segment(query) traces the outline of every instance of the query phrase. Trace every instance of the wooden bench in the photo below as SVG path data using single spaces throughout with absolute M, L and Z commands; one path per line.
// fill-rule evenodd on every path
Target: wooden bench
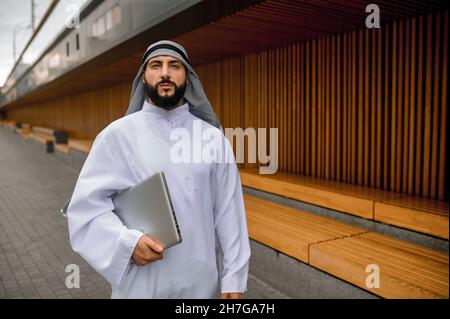
M 52 137 L 48 135 L 35 132 L 32 131 L 28 136 L 29 138 L 45 145 L 45 149 L 47 153 L 52 153 L 53 151 L 53 139 Z
M 40 126 L 34 126 L 31 128 L 31 132 L 28 137 L 45 145 L 46 145 L 46 150 L 49 154 L 54 151 L 54 145 L 61 144 L 67 144 L 67 132 L 63 130 L 58 130 L 44 127 Z
M 369 232 L 364 234 L 316 244 L 310 246 L 310 264 L 315 267 L 382 297 L 387 298 L 449 298 L 449 258 L 446 254 L 401 241 L 385 237 L 379 234 Z M 379 288 L 371 288 L 366 285 L 367 278 L 373 270 L 367 269 L 367 265 L 377 265 L 380 276 Z
M 435 201 L 419 197 L 407 196 L 403 194 L 343 183 L 279 172 L 272 175 L 260 175 L 257 169 L 240 169 L 241 182 L 244 186 L 331 209 L 373 220 L 421 232 L 449 240 L 448 202 Z
M 68 153 L 69 155 L 70 149 L 69 144 L 67 143 L 65 144 L 56 144 L 55 143 L 54 148 L 57 150 L 67 155 Z
M 347 225 L 325 217 L 319 216 L 245 194 L 244 198 L 249 232 L 249 237 L 274 249 L 371 292 L 381 297 L 388 298 L 448 298 L 448 255 L 443 253 L 398 240 L 392 239 L 360 228 Z M 371 264 L 378 264 L 380 271 L 380 288 L 371 288 L 365 285 L 366 279 L 371 274 L 366 272 L 366 267 Z
M 319 216 L 258 198 L 245 194 L 244 197 L 249 233 L 250 238 L 254 239 L 262 243 L 286 254 L 302 261 L 308 264 L 308 251 L 309 245 L 316 243 L 358 234 L 365 232 L 365 230 L 337 222 L 331 219 Z
M 57 144 L 55 145 L 55 149 L 67 155 L 73 149 L 83 153 L 88 154 L 93 143 L 93 140 L 68 138 L 68 143 L 64 144 Z
M 68 142 L 68 135 L 67 131 L 63 130 L 53 129 L 45 127 L 37 126 L 33 126 L 32 131 L 41 135 L 46 135 L 51 136 L 55 144 L 67 144 Z
M 21 123 L 20 128 L 18 128 L 16 129 L 16 133 L 17 133 L 23 137 L 24 138 L 28 138 L 32 131 L 31 130 L 31 126 L 29 124 L 25 123 Z
M 413 230 L 418 232 L 430 234 L 434 236 L 449 239 L 449 206 L 447 202 L 426 199 L 410 196 L 403 196 L 398 198 L 375 203 L 374 220 L 388 224 Z
M 12 130 L 14 130 L 15 129 L 17 124 L 16 123 L 15 121 L 9 120 L 2 120 L 2 125 Z
M 68 142 L 69 149 L 70 148 L 75 149 L 83 153 L 88 154 L 92 146 L 93 142 L 93 140 L 84 139 L 74 139 L 70 138 Z

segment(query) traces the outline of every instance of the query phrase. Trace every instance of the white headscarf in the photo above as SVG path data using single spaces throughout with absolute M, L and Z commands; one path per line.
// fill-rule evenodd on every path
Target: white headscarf
M 134 80 L 128 109 L 126 115 L 131 114 L 142 109 L 145 97 L 145 85 L 142 81 L 142 75 L 145 71 L 146 63 L 153 57 L 162 55 L 174 57 L 182 62 L 186 68 L 187 72 L 188 81 L 184 95 L 184 99 L 188 102 L 190 112 L 199 118 L 220 129 L 221 127 L 220 123 L 211 105 L 204 92 L 203 88 L 197 75 L 189 63 L 188 57 L 184 48 L 180 45 L 172 41 L 163 40 L 155 43 L 149 46 L 144 55 L 141 66 Z

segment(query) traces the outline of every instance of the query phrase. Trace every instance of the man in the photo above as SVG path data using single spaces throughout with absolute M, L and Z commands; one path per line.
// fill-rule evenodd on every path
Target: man
M 232 154 L 231 145 L 219 129 L 220 125 L 182 46 L 172 41 L 158 41 L 147 49 L 140 69 L 134 82 L 127 116 L 114 121 L 98 134 L 79 176 L 67 212 L 71 246 L 77 252 L 112 285 L 112 298 L 216 298 L 221 291 L 221 298 L 240 298 L 246 290 L 250 250 L 241 185 L 236 163 L 212 162 L 193 163 L 173 161 L 173 151 L 174 143 L 172 131 L 182 129 L 193 135 L 195 129 L 200 127 L 202 131 L 213 130 L 218 137 L 225 156 Z M 113 212 L 112 195 L 136 184 L 158 171 L 164 171 L 183 239 L 181 243 L 166 250 L 150 237 L 135 229 L 128 229 Z M 216 259 L 216 247 L 219 251 L 218 266 Z M 186 141 L 188 146 L 199 141 Z

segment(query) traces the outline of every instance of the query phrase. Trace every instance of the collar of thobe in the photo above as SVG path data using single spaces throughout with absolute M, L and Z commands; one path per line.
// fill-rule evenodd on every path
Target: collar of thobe
M 166 110 L 163 108 L 159 107 L 147 102 L 145 100 L 141 111 L 152 116 L 156 118 L 162 118 L 172 122 L 179 119 L 180 118 L 189 114 L 189 106 L 187 102 L 184 104 L 175 108 L 170 110 Z

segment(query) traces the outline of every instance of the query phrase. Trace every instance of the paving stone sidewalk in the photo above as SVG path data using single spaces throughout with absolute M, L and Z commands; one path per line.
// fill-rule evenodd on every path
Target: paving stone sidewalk
M 99 275 L 77 254 L 70 247 L 68 235 L 67 220 L 58 212 L 72 191 L 78 175 L 76 171 L 55 158 L 53 154 L 46 154 L 43 147 L 35 145 L 4 127 L 0 127 L 0 298 L 109 298 L 111 291 L 109 284 Z M 80 270 L 80 288 L 68 289 L 65 284 L 66 278 L 70 273 L 65 271 L 68 264 L 77 264 Z

